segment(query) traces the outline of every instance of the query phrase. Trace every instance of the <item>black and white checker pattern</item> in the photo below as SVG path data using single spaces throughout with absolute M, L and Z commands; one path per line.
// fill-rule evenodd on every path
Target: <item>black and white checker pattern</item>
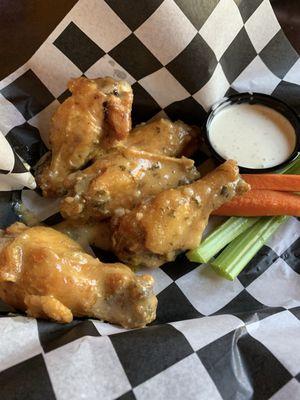
M 0 302 L 0 399 L 137 399 L 224 399 L 295 400 L 300 398 L 300 221 L 293 217 L 288 223 L 284 224 L 233 283 L 216 276 L 208 266 L 191 263 L 183 256 L 153 272 L 159 303 L 156 321 L 147 328 L 129 331 L 100 321 L 78 319 L 67 325 L 35 320 L 14 314 L 12 309 Z M 2 228 L 15 220 L 12 205 L 20 196 L 28 209 L 34 210 L 38 219 L 52 225 L 59 219 L 58 203 L 41 198 L 37 190 L 11 191 L 27 185 L 31 188 L 30 175 L 21 160 L 33 166 L 47 148 L 50 117 L 57 106 L 71 94 L 65 89 L 68 78 L 83 75 L 91 78 L 104 75 L 127 80 L 133 87 L 135 96 L 133 117 L 134 123 L 147 120 L 160 113 L 192 123 L 201 124 L 209 107 L 226 94 L 248 90 L 273 94 L 283 99 L 300 111 L 300 60 L 284 35 L 267 0 L 150 0 L 144 1 L 80 0 L 28 62 L 0 83 L 0 141 L 0 220 Z M 105 261 L 113 260 L 112 256 L 93 248 L 94 253 Z

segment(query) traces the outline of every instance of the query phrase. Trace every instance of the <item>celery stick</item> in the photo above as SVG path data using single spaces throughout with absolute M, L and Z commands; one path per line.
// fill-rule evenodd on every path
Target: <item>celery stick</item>
M 216 272 L 228 279 L 233 280 L 242 270 L 255 255 L 267 240 L 283 222 L 284 222 L 290 217 L 284 216 L 280 216 L 276 217 L 265 217 L 259 218 L 255 224 L 243 234 L 234 239 L 220 255 L 211 263 Z M 285 169 L 280 172 L 284 174 L 300 174 L 300 157 L 299 157 L 291 163 Z
M 257 222 L 258 218 L 251 218 L 231 217 L 224 223 L 209 235 L 198 247 L 194 249 L 189 251 L 186 255 L 190 261 L 202 263 L 206 263 L 229 243 L 233 240 L 239 235 L 245 231 Z
M 250 228 L 242 235 L 239 236 L 230 243 L 226 248 L 211 264 L 214 270 L 220 275 L 229 280 L 234 280 L 241 271 L 245 268 L 248 263 L 266 242 L 269 237 L 275 232 L 282 223 L 290 218 L 286 216 L 279 216 L 277 217 L 262 217 Z
M 298 161 L 294 163 L 286 170 L 285 170 L 283 174 L 296 174 L 296 175 L 300 174 L 300 160 L 296 160 Z
M 295 160 L 290 163 L 289 165 L 279 172 L 279 173 L 284 174 L 300 174 L 300 156 L 298 156 Z

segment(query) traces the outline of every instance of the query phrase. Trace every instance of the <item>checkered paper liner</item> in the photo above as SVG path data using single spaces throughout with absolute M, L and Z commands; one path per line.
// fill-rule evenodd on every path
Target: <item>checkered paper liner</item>
M 146 328 L 128 331 L 101 321 L 78 319 L 66 325 L 36 320 L 13 314 L 11 308 L 0 302 L 0 399 L 43 399 L 47 400 L 82 399 L 201 399 L 205 400 L 230 399 L 279 399 L 300 399 L 300 221 L 293 218 L 283 225 L 234 282 L 229 282 L 215 275 L 208 266 L 189 262 L 184 255 L 152 272 L 159 303 L 156 321 Z M 59 219 L 57 202 L 40 197 L 32 177 L 27 165 L 34 166 L 47 149 L 50 117 L 59 104 L 71 94 L 65 88 L 69 78 L 84 75 L 90 78 L 107 75 L 126 80 L 132 85 L 134 93 L 133 124 L 147 120 L 158 114 L 201 125 L 210 106 L 227 94 L 244 91 L 256 91 L 274 95 L 286 101 L 300 111 L 300 60 L 283 33 L 268 0 L 105 0 L 80 0 L 27 63 L 0 82 L 0 183 L 0 220 L 2 227 L 14 222 L 13 202 L 21 198 L 27 208 L 33 211 L 39 219 L 51 225 Z M 102 261 L 112 261 L 112 255 L 91 248 Z

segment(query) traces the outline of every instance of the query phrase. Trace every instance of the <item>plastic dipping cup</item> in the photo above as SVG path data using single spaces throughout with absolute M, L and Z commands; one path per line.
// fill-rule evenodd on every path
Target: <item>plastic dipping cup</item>
M 206 122 L 206 140 L 213 154 L 219 161 L 223 162 L 228 159 L 235 159 L 243 172 L 272 171 L 283 167 L 297 156 L 299 148 L 299 120 L 296 113 L 287 105 L 274 97 L 256 93 L 242 93 L 225 99 L 213 107 Z

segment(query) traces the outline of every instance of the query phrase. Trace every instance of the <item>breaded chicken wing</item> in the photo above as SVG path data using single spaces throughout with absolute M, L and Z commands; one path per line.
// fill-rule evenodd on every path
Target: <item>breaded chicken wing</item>
M 65 235 L 53 229 L 39 226 L 30 228 L 20 223 L 16 223 L 7 229 L 0 243 L 0 298 L 17 309 L 26 310 L 27 314 L 34 317 L 49 318 L 58 322 L 70 322 L 74 316 L 87 316 L 100 319 L 119 324 L 127 328 L 142 327 L 151 322 L 155 317 L 157 300 L 152 291 L 153 283 L 153 278 L 148 275 L 136 276 L 131 269 L 120 263 L 112 264 L 105 264 L 83 252 L 81 246 Z
M 97 159 L 90 167 L 69 176 L 65 181 L 66 187 L 69 191 L 67 196 L 61 202 L 60 211 L 65 218 L 82 219 L 87 220 L 91 218 L 103 219 L 115 214 L 119 214 L 131 209 L 143 200 L 164 190 L 186 183 L 190 183 L 200 176 L 192 160 L 185 158 L 179 159 L 120 146 L 110 153 Z
M 197 247 L 200 243 L 202 234 L 207 224 L 210 213 L 235 196 L 246 192 L 250 186 L 244 182 L 239 175 L 237 164 L 231 160 L 226 162 L 201 179 L 189 185 L 163 191 L 147 202 L 138 206 L 129 213 L 116 219 L 112 241 L 115 252 L 119 259 L 132 265 L 137 265 L 155 268 L 168 261 L 174 260 L 177 254 L 183 251 Z
M 36 176 L 38 184 L 46 197 L 54 197 L 64 194 L 65 190 L 63 183 L 68 174 L 79 169 L 96 156 L 103 148 L 111 146 L 113 142 L 125 139 L 131 128 L 131 111 L 133 96 L 131 86 L 126 81 L 116 81 L 111 78 L 101 78 L 93 80 L 81 77 L 70 81 L 68 86 L 73 95 L 61 104 L 53 115 L 50 135 L 51 159 L 49 158 L 38 168 Z

